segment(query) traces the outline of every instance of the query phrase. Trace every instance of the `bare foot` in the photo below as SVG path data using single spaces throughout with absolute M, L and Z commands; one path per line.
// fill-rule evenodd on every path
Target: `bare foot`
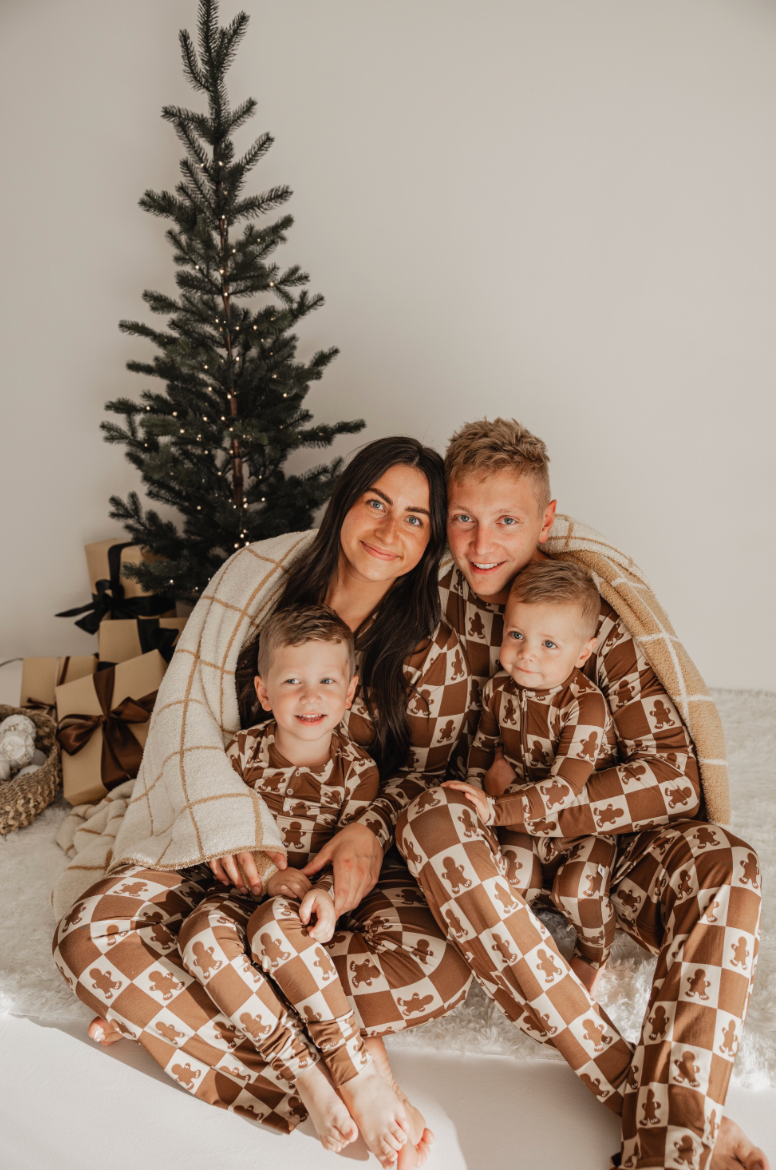
M 770 1170 L 770 1164 L 764 1152 L 753 1145 L 738 1125 L 726 1117 L 723 1116 L 708 1170 Z
M 324 1149 L 337 1153 L 358 1137 L 358 1129 L 346 1106 L 338 1095 L 326 1069 L 320 1062 L 316 1062 L 312 1067 L 301 1074 L 295 1082 L 296 1091 L 307 1109 Z
M 371 1060 L 368 1065 L 354 1077 L 339 1087 L 339 1091 L 358 1127 L 368 1147 L 385 1168 L 395 1166 L 399 1152 L 406 1143 L 409 1124 L 405 1109 L 394 1091 L 377 1069 Z
M 595 996 L 596 991 L 600 977 L 604 969 L 604 964 L 596 969 L 580 956 L 574 955 L 570 962 L 570 967 L 591 995 Z
M 434 1139 L 433 1132 L 426 1128 L 423 1115 L 408 1099 L 394 1078 L 382 1037 L 365 1039 L 365 1046 L 372 1057 L 377 1069 L 394 1091 L 405 1108 L 409 1125 L 408 1140 L 399 1153 L 397 1163 L 397 1170 L 412 1170 L 425 1164 L 429 1159 Z
M 88 1036 L 103 1046 L 109 1046 L 123 1038 L 123 1036 L 116 1023 L 110 1020 L 106 1021 L 99 1017 L 95 1017 L 90 1024 L 88 1028 Z

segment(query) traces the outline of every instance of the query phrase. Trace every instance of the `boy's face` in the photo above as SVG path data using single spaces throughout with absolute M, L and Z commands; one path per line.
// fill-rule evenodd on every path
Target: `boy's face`
M 255 685 L 258 698 L 264 710 L 271 710 L 279 727 L 289 735 L 306 742 L 321 740 L 332 732 L 342 719 L 345 711 L 351 706 L 358 680 L 357 675 L 351 675 L 346 644 L 311 641 L 300 645 L 278 647 L 266 678 L 256 677 Z
M 526 603 L 510 599 L 505 612 L 503 641 L 499 653 L 500 663 L 518 685 L 531 689 L 548 689 L 561 685 L 576 666 L 580 669 L 595 648 L 596 637 L 587 639 L 580 631 L 581 617 L 578 605 L 570 604 Z
M 540 508 L 532 479 L 505 471 L 484 475 L 470 476 L 462 481 L 450 480 L 448 484 L 448 509 L 447 532 L 449 547 L 456 564 L 476 594 L 484 600 L 499 604 L 505 604 L 512 579 L 532 560 L 543 557 L 537 546 L 546 541 L 554 519 L 556 502 L 552 501 L 545 509 Z

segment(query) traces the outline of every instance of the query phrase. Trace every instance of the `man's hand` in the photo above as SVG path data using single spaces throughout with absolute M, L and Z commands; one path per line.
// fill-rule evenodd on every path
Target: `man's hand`
M 378 880 L 383 858 L 383 851 L 374 833 L 359 822 L 354 822 L 338 832 L 301 871 L 310 878 L 329 864 L 333 865 L 335 890 L 334 903 L 337 918 L 355 908 L 372 889 Z
M 503 750 L 499 747 L 496 751 L 493 763 L 485 775 L 483 784 L 485 792 L 489 795 L 494 797 L 501 796 L 508 787 L 516 778 L 516 773 L 509 763 L 504 758 Z
M 259 877 L 253 852 L 242 852 L 237 854 L 209 860 L 207 864 L 217 879 L 227 886 L 231 883 L 243 894 L 250 892 L 257 897 L 261 895 L 263 887 Z M 287 867 L 287 860 L 282 854 L 265 851 L 277 867 L 282 870 Z
M 308 935 L 320 943 L 324 944 L 330 941 L 334 933 L 337 919 L 334 902 L 327 891 L 317 888 L 311 888 L 304 897 L 298 912 L 301 922 L 306 926 L 310 921 L 312 915 L 315 919 L 314 925 L 308 927 Z
M 466 783 L 458 781 L 445 781 L 441 786 L 462 792 L 473 805 L 480 820 L 486 825 L 492 824 L 495 817 L 495 812 L 492 801 L 488 796 L 479 789 Z
M 271 897 L 285 894 L 301 901 L 311 889 L 311 883 L 302 871 L 288 866 L 285 870 L 279 870 L 270 876 L 266 886 L 267 895 Z

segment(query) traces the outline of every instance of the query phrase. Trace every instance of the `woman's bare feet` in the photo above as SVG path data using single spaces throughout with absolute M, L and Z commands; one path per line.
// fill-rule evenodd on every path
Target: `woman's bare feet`
M 397 1095 L 371 1060 L 368 1065 L 354 1077 L 339 1087 L 339 1091 L 358 1127 L 367 1146 L 385 1168 L 395 1166 L 399 1153 L 407 1141 L 409 1123 L 405 1109 Z
M 737 1124 L 723 1116 L 711 1159 L 709 1170 L 770 1170 L 770 1164 L 764 1151 L 754 1146 Z
M 103 1046 L 109 1046 L 123 1038 L 122 1032 L 118 1028 L 117 1024 L 109 1020 L 106 1021 L 99 1017 L 95 1017 L 90 1024 L 88 1028 L 88 1036 Z
M 434 1139 L 433 1133 L 426 1127 L 423 1115 L 408 1099 L 394 1078 L 383 1040 L 377 1037 L 365 1039 L 365 1045 L 380 1073 L 391 1086 L 405 1108 L 409 1125 L 409 1133 L 408 1140 L 399 1153 L 397 1163 L 397 1170 L 413 1170 L 424 1165 L 429 1159 Z
M 569 963 L 572 970 L 591 995 L 595 996 L 600 977 L 604 969 L 603 963 L 598 969 L 591 966 L 586 960 L 579 956 L 574 955 Z
M 338 1095 L 326 1069 L 321 1062 L 317 1062 L 298 1077 L 295 1083 L 295 1089 L 307 1109 L 324 1149 L 337 1153 L 358 1137 L 358 1128 L 345 1105 Z

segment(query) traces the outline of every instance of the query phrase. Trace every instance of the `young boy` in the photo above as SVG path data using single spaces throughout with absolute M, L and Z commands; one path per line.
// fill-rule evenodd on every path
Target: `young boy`
M 261 630 L 255 686 L 261 706 L 273 716 L 269 722 L 240 732 L 226 750 L 234 768 L 274 814 L 287 848 L 288 869 L 274 871 L 265 885 L 268 898 L 250 917 L 246 932 L 253 960 L 299 1017 L 316 1048 L 286 1062 L 326 1149 L 337 1152 L 357 1136 L 354 1117 L 366 1142 L 384 1166 L 392 1164 L 406 1137 L 406 1116 L 402 1105 L 373 1063 L 332 962 L 321 945 L 331 940 L 336 924 L 330 871 L 314 886 L 300 870 L 330 838 L 368 806 L 378 796 L 379 772 L 371 757 L 347 737 L 339 725 L 354 696 L 357 684 L 353 636 L 346 624 L 328 607 L 317 606 L 274 614 Z M 180 947 L 185 966 L 239 1031 L 248 1031 L 260 1054 L 275 1057 L 277 1044 L 256 1000 L 255 986 L 236 994 L 233 978 L 223 979 L 222 962 L 204 943 L 220 940 L 230 925 L 223 895 L 214 895 L 200 904 L 182 927 Z M 323 1056 L 331 1081 L 320 1067 L 318 1052 Z M 263 983 L 262 977 L 248 971 L 248 980 Z
M 507 860 L 509 881 L 530 904 L 545 889 L 551 889 L 554 905 L 569 918 L 578 935 L 571 967 L 588 989 L 592 991 L 610 950 L 615 930 L 614 912 L 608 894 L 616 850 L 613 838 L 604 834 L 570 840 L 558 835 L 557 811 L 574 803 L 592 773 L 616 761 L 616 739 L 609 708 L 599 688 L 582 674 L 581 669 L 595 647 L 600 598 L 593 580 L 577 565 L 544 560 L 530 563 L 513 581 L 506 607 L 499 661 L 503 669 L 489 680 L 482 692 L 482 713 L 469 756 L 467 783 L 452 781 L 446 785 L 464 792 L 485 824 L 497 826 L 501 850 Z M 498 781 L 487 775 L 500 746 L 515 779 Z M 605 811 L 598 815 L 598 827 L 606 826 Z

